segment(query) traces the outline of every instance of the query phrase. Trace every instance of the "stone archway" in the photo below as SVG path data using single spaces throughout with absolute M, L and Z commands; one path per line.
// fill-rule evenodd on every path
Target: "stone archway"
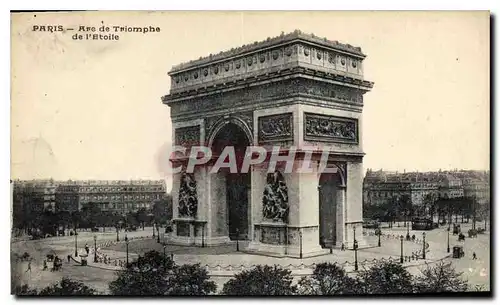
M 237 173 L 232 172 L 227 168 L 223 168 L 213 175 L 217 176 L 216 181 L 224 184 L 226 205 L 225 209 L 227 229 L 228 235 L 231 240 L 240 239 L 249 239 L 250 211 L 250 194 L 251 186 L 250 173 L 241 171 L 242 162 L 243 162 L 246 150 L 250 144 L 250 140 L 244 130 L 237 124 L 230 122 L 218 128 L 210 142 L 212 150 L 213 157 L 217 158 L 226 147 L 230 146 L 234 147 L 235 157 L 237 168 Z M 226 157 L 225 162 L 230 161 Z
M 336 172 L 325 172 L 320 174 L 318 184 L 319 206 L 318 212 L 319 214 L 319 237 L 320 245 L 325 248 L 328 248 L 336 246 L 339 238 L 339 230 L 341 231 L 344 224 L 343 222 L 339 223 L 339 217 L 342 213 L 342 205 L 341 201 L 344 194 L 345 182 L 345 178 L 340 167 L 336 165 L 331 165 L 331 167 L 336 168 Z

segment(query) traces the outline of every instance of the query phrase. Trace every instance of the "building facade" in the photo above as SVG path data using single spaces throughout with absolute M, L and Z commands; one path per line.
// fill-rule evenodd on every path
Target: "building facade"
M 141 208 L 150 209 L 155 200 L 163 199 L 166 194 L 166 185 L 164 180 L 87 180 L 75 181 L 71 180 L 65 181 L 42 180 L 22 181 L 18 180 L 13 182 L 13 207 L 14 211 L 23 211 L 23 213 L 37 213 L 45 210 L 74 212 L 81 209 L 84 205 L 92 202 L 98 204 L 102 211 L 110 211 L 122 214 L 135 211 Z
M 479 171 L 460 171 L 456 170 L 450 171 L 426 172 L 422 173 L 416 172 L 403 173 L 383 171 L 384 170 L 374 171 L 368 168 L 363 185 L 363 198 L 365 207 L 387 203 L 390 198 L 400 196 L 404 194 L 411 196 L 412 204 L 417 206 L 424 203 L 424 198 L 429 194 L 436 194 L 435 198 L 475 198 L 479 204 L 484 204 L 490 200 L 490 191 L 489 172 Z
M 166 188 L 165 181 L 161 180 L 97 180 L 75 181 L 70 180 L 62 182 L 58 185 L 57 196 L 57 205 L 59 210 L 75 211 L 90 203 L 96 203 L 102 211 L 110 211 L 122 214 L 136 211 L 142 208 L 150 209 L 154 201 L 164 198 L 166 194 Z

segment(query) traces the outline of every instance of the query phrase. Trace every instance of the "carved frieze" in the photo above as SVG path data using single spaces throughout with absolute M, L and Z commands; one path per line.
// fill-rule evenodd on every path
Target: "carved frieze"
M 200 110 L 207 111 L 226 109 L 233 109 L 238 106 L 250 104 L 256 105 L 261 101 L 272 99 L 280 99 L 304 95 L 313 98 L 340 103 L 348 103 L 362 105 L 363 101 L 362 91 L 342 86 L 306 79 L 297 79 L 299 78 L 278 81 L 248 88 L 226 92 L 222 94 L 219 93 L 191 99 L 185 102 L 171 104 L 171 114 L 173 118 L 181 114 L 199 113 Z
M 197 213 L 198 202 L 197 197 L 197 185 L 193 174 L 183 172 L 181 175 L 179 194 L 179 200 L 178 213 L 180 217 L 186 217 L 195 218 Z
M 267 219 L 278 222 L 288 223 L 289 202 L 288 201 L 288 190 L 286 185 L 285 180 L 281 172 L 277 171 L 274 173 L 269 173 L 267 176 L 266 185 L 264 189 L 263 196 L 263 205 L 262 210 L 264 219 Z
M 179 146 L 190 147 L 190 146 L 199 145 L 200 141 L 200 127 L 201 126 L 197 125 L 195 126 L 183 127 L 175 129 L 175 144 Z
M 334 142 L 349 143 L 358 144 L 358 123 L 356 119 L 346 118 L 308 113 L 304 113 L 304 140 Z
M 275 115 L 259 117 L 258 122 L 258 131 L 259 143 L 262 143 L 278 141 L 288 141 L 293 140 L 293 113 L 286 113 L 284 114 Z

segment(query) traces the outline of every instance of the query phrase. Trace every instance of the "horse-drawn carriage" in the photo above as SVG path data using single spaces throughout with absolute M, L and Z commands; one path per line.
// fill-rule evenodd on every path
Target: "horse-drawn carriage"
M 458 235 L 461 231 L 460 225 L 456 224 L 454 224 L 453 227 L 453 235 Z
M 459 233 L 458 241 L 464 241 L 465 239 L 465 235 L 463 233 Z
M 464 253 L 463 246 L 454 246 L 453 249 L 453 258 L 460 258 L 464 256 Z

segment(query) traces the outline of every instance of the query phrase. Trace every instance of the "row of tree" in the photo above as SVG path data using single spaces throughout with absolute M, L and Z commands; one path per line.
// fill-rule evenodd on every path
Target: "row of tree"
M 434 193 L 429 193 L 424 196 L 422 205 L 417 206 L 413 204 L 410 196 L 406 194 L 398 197 L 396 196 L 390 198 L 383 204 L 370 206 L 366 206 L 364 210 L 364 214 L 366 218 L 377 219 L 386 222 L 392 223 L 396 221 L 407 221 L 414 217 L 423 217 L 433 219 L 437 215 L 440 222 L 445 223 L 454 221 L 459 223 L 459 216 L 461 222 L 469 222 L 472 217 L 477 216 L 481 219 L 486 219 L 489 215 L 490 206 L 488 202 L 482 205 L 478 205 L 473 198 L 449 198 L 439 197 Z
M 317 265 L 311 276 L 304 276 L 295 284 L 290 270 L 277 266 L 259 265 L 250 270 L 242 271 L 224 284 L 220 293 L 225 295 L 344 295 L 433 293 L 454 292 L 464 292 L 478 289 L 468 285 L 467 280 L 462 279 L 462 274 L 455 271 L 450 263 L 441 262 L 423 269 L 420 275 L 414 276 L 407 271 L 401 264 L 387 261 L 380 261 L 371 267 L 354 275 L 348 273 L 341 267 L 335 264 L 323 263 Z M 116 279 L 109 284 L 110 294 L 120 296 L 199 295 L 208 295 L 217 293 L 217 286 L 215 282 L 211 281 L 207 270 L 198 264 L 189 264 L 178 266 L 169 258 L 155 251 L 150 251 L 130 264 L 126 269 L 118 272 Z M 26 286 L 16 287 L 14 293 L 18 295 L 87 295 L 98 294 L 95 290 L 77 282 L 64 278 L 60 283 L 47 287 L 39 292 Z
M 24 229 L 29 235 L 36 231 L 45 234 L 55 235 L 58 230 L 64 231 L 77 228 L 84 229 L 90 229 L 100 227 L 104 228 L 109 227 L 124 228 L 133 226 L 142 228 L 153 223 L 166 224 L 172 217 L 172 202 L 171 197 L 167 196 L 166 198 L 153 201 L 151 209 L 142 208 L 134 212 L 129 212 L 125 214 L 121 214 L 108 210 L 101 210 L 99 204 L 91 202 L 83 206 L 81 210 L 72 212 L 66 211 L 55 211 L 48 209 L 43 211 L 26 214 L 21 220 L 17 219 L 15 223 L 19 229 Z

